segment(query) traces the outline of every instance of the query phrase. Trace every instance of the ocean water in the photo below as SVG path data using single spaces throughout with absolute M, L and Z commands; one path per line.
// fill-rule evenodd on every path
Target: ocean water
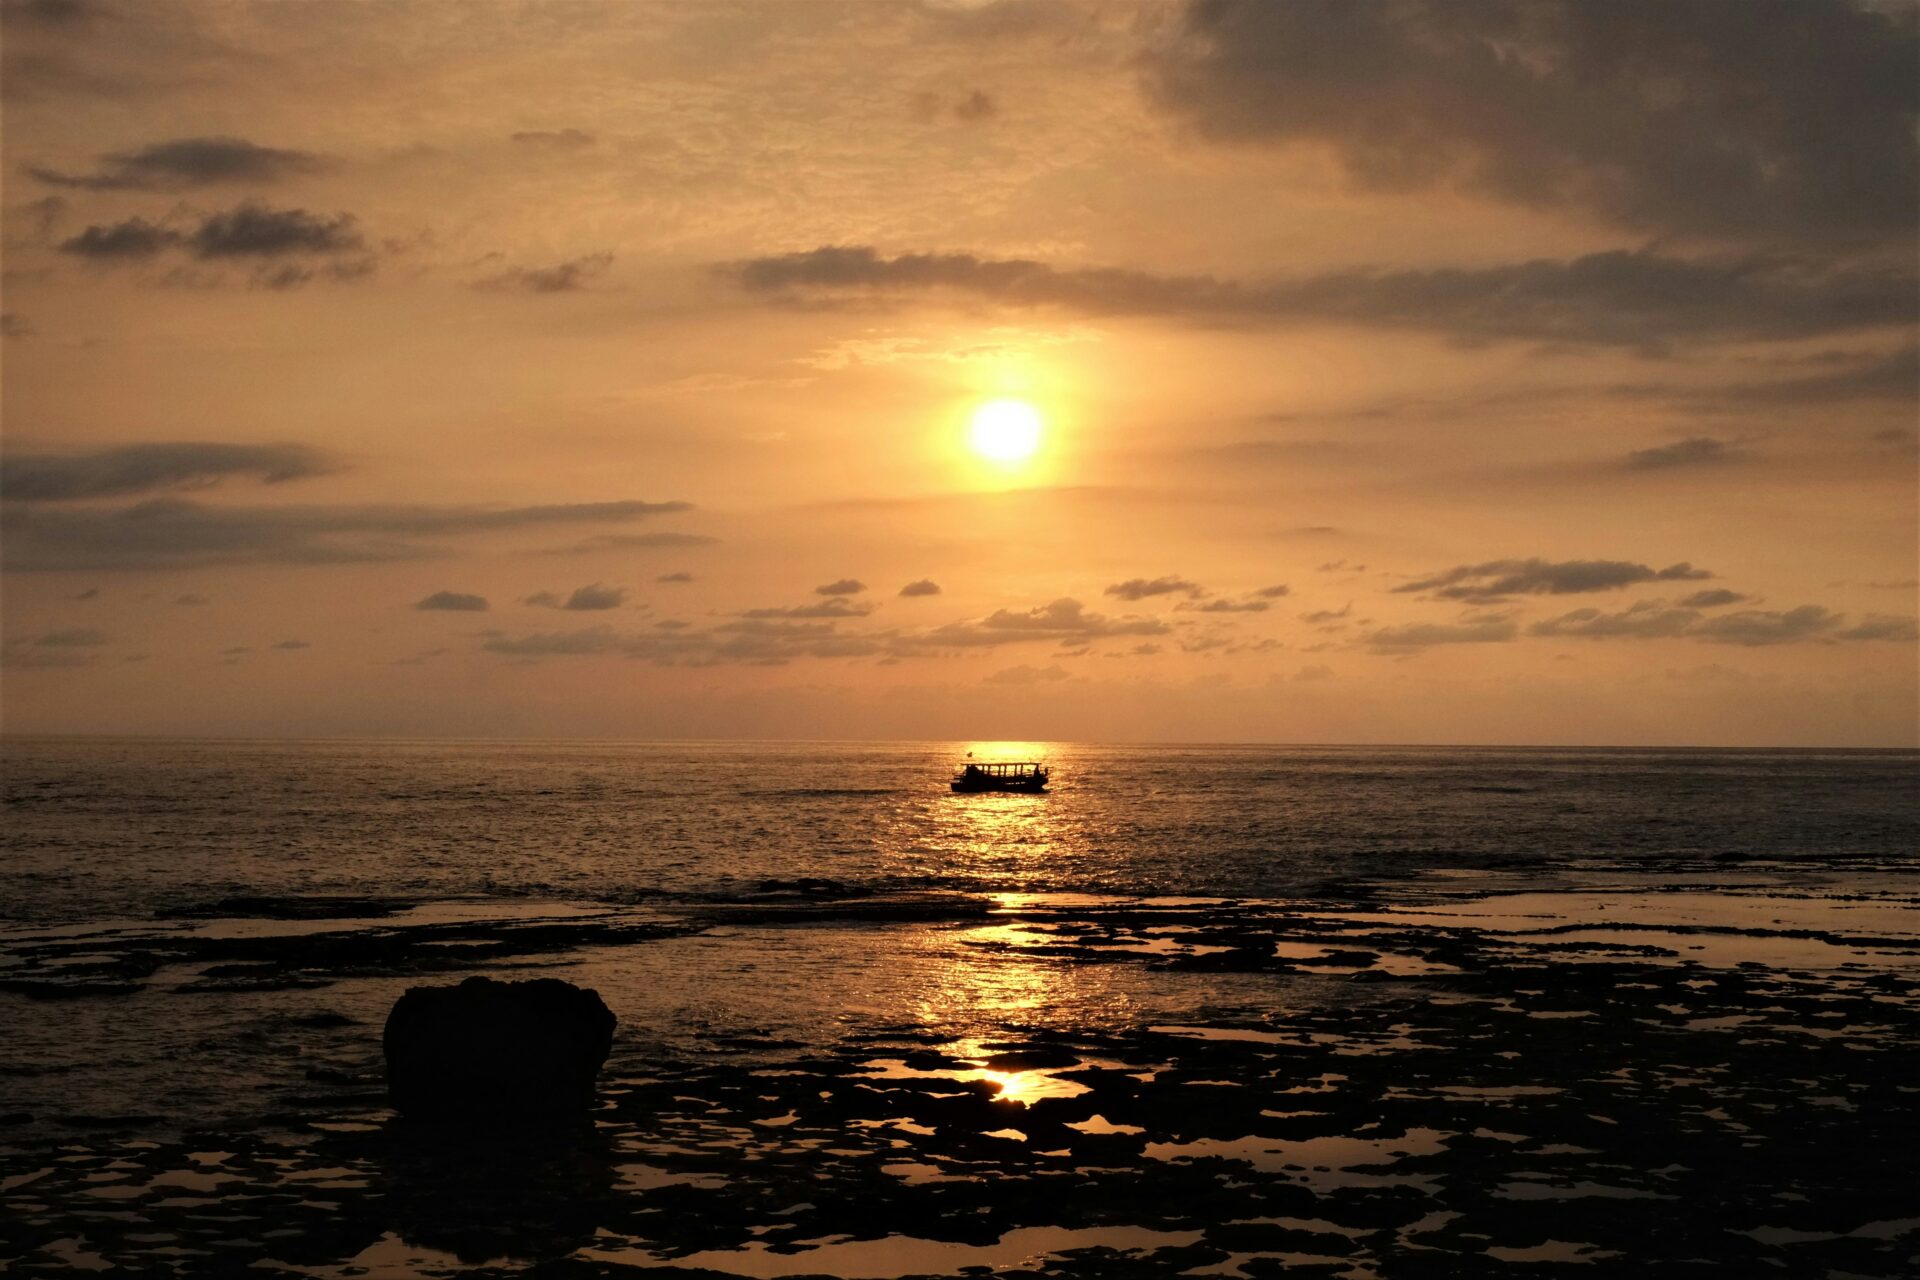
M 135 741 L 7 740 L 0 814 L 0 1270 L 178 1275 L 250 1268 L 307 1276 L 509 1274 L 553 1262 L 869 1280 L 987 1266 L 1062 1276 L 1252 1275 L 1304 1264 L 1354 1280 L 1522 1263 L 1613 1263 L 1611 1274 L 1688 1274 L 1705 1257 L 1738 1274 L 1910 1274 L 1920 1230 L 1889 1134 L 1915 1124 L 1910 1068 L 1920 1040 L 1920 752 L 1101 746 L 1063 743 L 759 744 Z M 544 1156 L 492 1141 L 442 1150 L 387 1110 L 380 1042 L 386 1012 L 410 985 L 557 975 L 599 992 L 619 1021 L 590 1132 Z M 954 796 L 946 779 L 970 750 L 979 759 L 1046 759 L 1055 782 L 1047 796 Z
M 239 895 L 532 896 L 614 903 L 733 895 L 769 879 L 824 878 L 867 889 L 1275 897 L 1315 893 L 1337 882 L 1448 871 L 1630 863 L 1651 870 L 1719 859 L 1779 860 L 1812 868 L 1901 863 L 1920 852 L 1920 755 L 1910 752 L 1102 746 L 1063 743 L 745 744 L 342 742 L 293 743 L 53 739 L 8 741 L 0 785 L 0 920 L 47 922 L 142 916 Z M 952 796 L 945 780 L 969 750 L 982 759 L 1046 758 L 1055 770 L 1050 795 Z

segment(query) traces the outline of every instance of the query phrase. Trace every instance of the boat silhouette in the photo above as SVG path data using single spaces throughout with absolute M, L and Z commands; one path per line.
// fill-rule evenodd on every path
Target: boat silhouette
M 1044 792 L 1050 776 L 1048 768 L 1039 762 L 969 763 L 957 771 L 950 784 L 952 790 L 957 793 L 1007 792 L 1033 794 Z

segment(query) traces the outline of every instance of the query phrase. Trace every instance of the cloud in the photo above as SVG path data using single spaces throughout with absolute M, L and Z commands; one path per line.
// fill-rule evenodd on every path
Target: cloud
M 575 589 L 560 608 L 572 611 L 597 611 L 617 608 L 627 600 L 628 592 L 623 588 L 609 588 L 596 583 Z
M 1701 465 L 1723 464 L 1740 457 L 1726 442 L 1706 437 L 1692 437 L 1672 444 L 1633 451 L 1628 454 L 1623 465 L 1629 470 L 1649 470 Z
M 1451 185 L 1519 205 L 1566 209 L 1649 231 L 1773 237 L 1909 235 L 1920 181 L 1914 148 L 1916 20 L 1910 7 L 1819 0 L 1784 3 L 1585 3 L 1581 0 L 1399 0 L 1395 3 L 1267 3 L 1262 0 L 1195 0 L 1142 66 L 1149 93 L 1161 106 L 1219 143 L 1329 147 L 1364 188 L 1404 192 Z
M 143 259 L 154 256 L 164 249 L 183 243 L 185 238 L 181 232 L 136 217 L 105 226 L 91 225 L 58 246 L 61 252 L 101 260 Z
M 1178 593 L 1193 597 L 1204 593 L 1197 584 L 1175 576 L 1165 576 L 1151 580 L 1135 578 L 1104 587 L 1103 594 L 1131 602 L 1162 595 Z
M 1011 643 L 1045 641 L 1072 644 L 1100 638 L 1168 634 L 1170 627 L 1158 619 L 1139 617 L 1112 618 L 1088 612 L 1078 600 L 1062 598 L 1024 612 L 1001 609 L 983 619 L 950 623 L 903 641 L 908 647 L 933 649 L 987 647 Z
M 755 608 L 745 611 L 741 616 L 753 619 L 822 619 L 863 617 L 873 612 L 875 606 L 841 597 L 835 597 L 800 606 Z
M 89 628 L 66 628 L 47 632 L 31 637 L 10 637 L 0 644 L 0 665 L 9 668 L 71 668 L 92 665 L 95 655 L 90 651 L 110 643 L 110 637 L 98 630 Z
M 656 628 L 646 632 L 622 634 L 604 626 L 569 632 L 537 634 L 516 638 L 497 636 L 483 641 L 483 650 L 523 658 L 562 656 L 616 655 L 666 666 L 705 666 L 725 664 L 781 665 L 801 657 L 836 658 L 877 655 L 885 650 L 881 638 L 838 633 L 834 622 L 799 623 L 744 619 L 723 623 L 704 630 Z
M 1312 625 L 1321 625 L 1341 620 L 1347 618 L 1352 613 L 1352 606 L 1350 602 L 1339 610 L 1323 610 L 1307 612 L 1300 615 L 1301 619 Z
M 592 281 L 605 274 L 613 262 L 613 254 L 604 252 L 568 260 L 549 267 L 537 268 L 516 267 L 475 282 L 474 287 L 485 290 L 517 291 L 543 294 L 578 291 L 586 288 Z
M 957 119 L 970 122 L 988 119 L 998 114 L 998 105 L 992 97 L 978 89 L 974 89 L 953 106 L 953 114 Z
M 1201 602 L 1185 601 L 1175 606 L 1177 610 L 1210 613 L 1264 612 L 1270 609 L 1270 602 L 1262 599 L 1253 599 L 1237 601 L 1222 598 Z
M 630 501 L 520 507 L 395 505 L 325 506 L 219 506 L 165 497 L 122 508 L 70 507 L 10 502 L 0 509 L 0 557 L 11 571 L 113 570 L 159 570 L 245 563 L 326 564 L 404 561 L 446 554 L 446 548 L 423 539 L 450 538 L 558 524 L 620 523 L 687 509 L 687 503 Z
M 1707 641 L 1753 646 L 1789 643 L 1821 636 L 1836 629 L 1844 618 L 1819 605 L 1807 605 L 1785 611 L 1745 611 L 1721 615 L 1704 620 L 1690 631 L 1691 635 Z
M 1897 349 L 1847 361 L 1843 367 L 1831 372 L 1794 378 L 1742 383 L 1714 389 L 1710 394 L 1717 399 L 1780 405 L 1818 404 L 1862 400 L 1890 400 L 1909 404 L 1920 397 L 1920 346 L 1907 345 Z
M 1751 597 L 1741 593 L 1725 589 L 1708 589 L 1693 593 L 1681 599 L 1678 603 L 1684 607 L 1698 609 L 1719 607 L 1748 601 Z
M 1338 322 L 1435 332 L 1464 340 L 1512 339 L 1647 348 L 1680 338 L 1711 340 L 1783 339 L 1912 322 L 1912 297 L 1920 282 L 1910 261 L 1837 265 L 1758 253 L 1682 258 L 1647 250 L 1611 250 L 1569 259 L 1541 259 L 1485 266 L 1404 270 L 1353 269 L 1260 284 L 1109 268 L 1060 269 L 1027 259 L 988 259 L 965 253 L 905 253 L 888 259 L 867 245 L 828 247 L 725 264 L 716 268 L 742 288 L 777 300 L 879 302 L 919 295 L 964 295 L 1018 308 L 1055 307 L 1094 315 L 1156 315 L 1216 323 Z
M 102 646 L 110 642 L 110 638 L 104 633 L 94 628 L 67 628 L 44 633 L 30 641 L 36 645 L 46 647 L 71 648 L 86 648 Z
M 1914 618 L 1874 614 L 1852 627 L 1843 629 L 1844 616 L 1815 604 L 1784 611 L 1755 610 L 1705 617 L 1687 604 L 1698 597 L 1690 597 L 1677 608 L 1657 600 L 1639 602 L 1622 611 L 1609 614 L 1589 607 L 1533 624 L 1528 631 L 1534 636 L 1597 639 L 1654 639 L 1680 637 L 1711 642 L 1756 646 L 1813 641 L 1911 641 L 1917 638 Z M 1730 596 L 1734 602 L 1747 598 L 1731 592 L 1703 592 L 1701 596 Z M 1732 601 L 1716 599 L 1710 603 L 1724 604 Z
M 363 240 L 354 229 L 355 218 L 349 213 L 326 218 L 298 209 L 275 210 L 250 201 L 224 213 L 210 215 L 189 238 L 194 252 L 202 258 L 277 256 L 287 254 L 325 254 L 363 249 Z
M 623 550 L 641 550 L 665 548 L 685 548 L 710 545 L 719 540 L 711 536 L 674 531 L 655 531 L 644 533 L 622 533 L 600 534 L 566 546 L 541 549 L 541 554 L 564 555 Z M 691 505 L 683 503 L 654 504 L 662 510 L 689 510 Z
M 1920 639 L 1920 621 L 1913 617 L 1871 614 L 1854 626 L 1836 633 L 1839 639 L 1855 641 L 1893 641 L 1912 642 Z
M 1253 593 L 1255 596 L 1266 599 L 1272 599 L 1285 597 L 1291 594 L 1290 586 L 1283 584 L 1275 584 L 1258 590 Z
M 856 579 L 846 578 L 818 586 L 814 590 L 815 594 L 825 596 L 841 596 L 857 594 L 863 592 L 867 589 L 864 583 Z
M 15 312 L 0 312 L 0 336 L 9 339 L 24 339 L 35 336 L 37 329 L 25 316 Z
M 272 643 L 270 649 L 278 651 L 294 651 L 307 649 L 312 647 L 309 642 L 298 639 L 288 639 Z
M 938 584 L 930 579 L 921 579 L 905 584 L 898 593 L 901 597 L 921 597 L 937 595 L 941 593 L 941 589 Z
M 190 593 L 177 596 L 172 603 L 177 606 L 190 607 L 197 607 L 209 605 L 210 601 L 206 596 Z
M 595 141 L 595 136 L 579 129 L 570 127 L 558 130 L 533 130 L 516 132 L 510 135 L 510 141 L 525 146 L 557 150 L 576 150 L 591 146 Z
M 480 595 L 441 590 L 433 593 L 416 602 L 412 607 L 417 610 L 436 611 L 487 611 L 490 607 L 488 601 Z
M 998 671 L 987 677 L 985 683 L 993 684 L 1023 686 L 1063 681 L 1069 678 L 1069 673 L 1057 664 L 1041 668 L 1026 663 Z
M 1644 564 L 1615 561 L 1581 561 L 1551 562 L 1537 559 L 1503 560 L 1460 566 L 1391 588 L 1394 593 L 1431 592 L 1436 598 L 1479 603 L 1494 603 L 1515 594 L 1569 594 L 1611 590 L 1642 582 L 1710 579 L 1713 575 L 1683 562 L 1657 571 Z
M 153 143 L 135 150 L 107 153 L 99 157 L 99 167 L 91 173 L 72 174 L 41 167 L 29 167 L 27 172 L 41 182 L 57 186 L 95 190 L 173 190 L 204 185 L 235 182 L 266 183 L 318 171 L 327 163 L 319 156 L 306 152 L 265 147 L 234 137 L 199 137 Z
M 694 577 L 691 573 L 683 571 L 677 571 L 659 575 L 655 579 L 657 583 L 670 584 L 682 584 L 694 581 Z
M 203 261 L 250 261 L 259 264 L 253 283 L 274 288 L 290 288 L 322 274 L 341 281 L 361 280 L 375 269 L 371 255 L 344 259 L 340 255 L 361 254 L 366 247 L 352 214 L 342 213 L 327 218 L 301 209 L 274 209 L 252 201 L 227 211 L 206 215 L 192 230 L 182 230 L 135 217 L 107 225 L 92 225 L 57 246 L 61 252 L 107 263 L 147 260 L 176 247 Z M 337 259 L 318 268 L 278 260 L 327 258 Z
M 49 502 L 114 497 L 166 489 L 204 487 L 230 475 L 252 475 L 268 485 L 325 474 L 334 470 L 319 451 L 301 445 L 250 445 L 201 442 L 172 442 L 118 447 L 78 454 L 24 454 L 0 457 L 0 497 L 10 502 Z
M 1323 665 L 1308 665 L 1300 668 L 1292 679 L 1298 682 L 1308 682 L 1319 681 L 1333 678 L 1335 674 L 1333 668 Z
M 1516 624 L 1505 615 L 1483 615 L 1466 618 L 1455 624 L 1422 623 L 1377 629 L 1365 637 L 1366 643 L 1378 650 L 1397 650 L 1416 649 L 1448 644 L 1502 642 L 1513 640 L 1519 632 Z
M 1701 616 L 1691 608 L 1669 608 L 1657 600 L 1637 603 L 1618 613 L 1606 613 L 1590 607 L 1532 624 L 1529 634 L 1545 637 L 1611 638 L 1666 638 L 1686 633 Z

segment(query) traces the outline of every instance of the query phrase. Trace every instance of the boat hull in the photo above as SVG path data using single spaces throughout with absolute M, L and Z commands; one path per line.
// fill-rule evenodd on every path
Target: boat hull
M 997 793 L 1038 794 L 1044 793 L 1046 785 L 1044 781 L 1027 779 L 1007 782 L 954 780 L 949 785 L 953 792 L 963 794 Z

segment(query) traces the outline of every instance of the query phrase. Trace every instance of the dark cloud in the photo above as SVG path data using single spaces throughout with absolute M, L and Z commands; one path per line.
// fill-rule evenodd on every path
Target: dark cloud
M 622 523 L 688 508 L 684 503 L 613 502 L 523 507 L 391 505 L 335 506 L 214 506 L 169 497 L 118 509 L 61 507 L 8 503 L 0 512 L 0 556 L 11 570 L 172 569 L 236 563 L 326 564 L 402 561 L 445 554 L 446 548 L 422 541 L 560 524 Z
M 1390 589 L 1397 593 L 1431 592 L 1436 598 L 1477 603 L 1494 603 L 1516 594 L 1568 594 L 1611 590 L 1649 581 L 1682 581 L 1712 578 L 1712 574 L 1683 562 L 1658 570 L 1640 563 L 1612 561 L 1583 561 L 1551 562 L 1541 559 L 1505 560 L 1458 566 Z
M 416 602 L 412 607 L 417 610 L 436 611 L 487 611 L 490 606 L 484 597 L 474 594 L 441 590 L 433 593 Z
M 683 571 L 660 574 L 655 580 L 660 583 L 680 584 L 694 582 L 694 576 L 690 573 Z
M 110 638 L 104 633 L 94 628 L 67 628 L 44 633 L 32 640 L 33 644 L 45 647 L 72 648 L 86 648 L 102 646 L 110 642 Z
M 1871 614 L 1854 626 L 1838 632 L 1837 639 L 1858 641 L 1893 641 L 1912 642 L 1920 639 L 1920 620 L 1910 616 L 1900 616 Z
M 1347 618 L 1351 614 L 1352 608 L 1350 601 L 1346 606 L 1338 610 L 1324 610 L 1307 612 L 1300 615 L 1301 619 L 1313 625 L 1322 625 Z
M 937 595 L 941 593 L 941 589 L 938 584 L 930 579 L 920 579 L 906 584 L 901 588 L 898 594 L 903 597 L 920 597 Z
M 595 136 L 578 129 L 570 127 L 558 130 L 533 130 L 516 132 L 510 135 L 511 142 L 525 146 L 557 150 L 576 150 L 591 146 L 595 141 Z
M 294 651 L 307 649 L 312 647 L 310 642 L 298 639 L 288 639 L 273 643 L 270 648 L 277 651 Z
M 117 447 L 83 454 L 24 454 L 0 457 L 0 497 L 10 502 L 47 502 L 116 497 L 158 490 L 203 487 L 231 475 L 246 475 L 273 484 L 325 474 L 334 469 L 320 452 L 301 445 L 252 445 L 200 442 L 171 442 Z
M 1535 623 L 1528 629 L 1531 635 L 1547 637 L 1614 638 L 1666 638 L 1686 633 L 1701 616 L 1691 608 L 1671 608 L 1658 601 L 1638 602 L 1621 612 L 1607 613 L 1591 608 L 1576 610 L 1561 616 Z
M 1269 601 L 1261 599 L 1253 599 L 1238 601 L 1221 598 L 1203 602 L 1185 601 L 1176 606 L 1176 610 L 1210 613 L 1265 612 L 1271 608 Z
M 1619 612 L 1609 613 L 1588 607 L 1534 624 L 1528 631 L 1535 636 L 1596 639 L 1651 639 L 1680 637 L 1711 642 L 1758 646 L 1814 641 L 1910 641 L 1916 638 L 1914 618 L 1872 614 L 1853 627 L 1842 629 L 1845 616 L 1814 604 L 1783 611 L 1749 610 L 1706 618 L 1688 604 L 1704 596 L 1731 596 L 1734 602 L 1747 598 L 1730 592 L 1704 592 L 1674 607 L 1657 600 L 1639 602 Z M 1731 601 L 1715 599 L 1713 605 Z
M 228 137 L 202 137 L 159 142 L 129 151 L 108 153 L 99 157 L 99 167 L 91 173 L 72 174 L 41 167 L 30 167 L 27 171 L 38 180 L 51 185 L 94 190 L 173 190 L 203 185 L 240 182 L 267 183 L 320 170 L 326 164 L 322 157 L 306 152 L 265 147 L 243 139 Z
M 973 122 L 989 119 L 998 114 L 998 105 L 992 97 L 979 89 L 974 89 L 953 106 L 953 115 L 963 121 Z
M 604 252 L 565 261 L 549 267 L 535 268 L 516 267 L 476 282 L 474 287 L 486 290 L 518 291 L 543 294 L 578 291 L 586 288 L 593 281 L 606 273 L 613 261 L 613 254 Z
M 834 597 L 800 606 L 755 608 L 745 611 L 742 616 L 751 619 L 826 619 L 863 617 L 872 612 L 875 606 L 841 597 Z
M 178 231 L 136 217 L 105 226 L 91 225 L 59 245 L 60 252 L 101 260 L 149 259 L 167 248 L 183 243 L 185 237 Z
M 144 260 L 176 246 L 203 260 L 264 260 L 359 253 L 366 248 L 353 215 L 344 213 L 325 218 L 302 209 L 275 209 L 249 201 L 227 211 L 207 215 L 190 231 L 183 231 L 136 217 L 108 225 L 91 225 L 58 246 L 62 252 L 103 261 Z M 260 281 L 274 287 L 286 287 L 312 278 L 313 269 L 282 270 L 279 275 L 268 273 Z M 354 279 L 372 272 L 371 258 L 338 265 L 331 273 L 337 278 Z
M 1203 594 L 1202 588 L 1190 581 L 1174 576 L 1165 576 L 1152 580 L 1136 578 L 1109 585 L 1103 589 L 1103 594 L 1131 602 L 1167 594 L 1183 594 L 1189 597 L 1195 597 Z
M 856 579 L 846 578 L 815 587 L 814 594 L 825 596 L 838 596 L 858 594 L 867 589 L 864 583 Z
M 1737 459 L 1740 455 L 1727 442 L 1705 437 L 1693 437 L 1670 444 L 1629 452 L 1623 464 L 1629 470 L 1650 470 L 1692 466 L 1721 464 Z
M 624 588 L 608 587 L 595 583 L 575 589 L 560 608 L 573 611 L 594 611 L 618 608 L 626 601 L 628 593 Z
M 1920 399 L 1920 348 L 1910 345 L 1898 349 L 1845 360 L 1841 368 L 1821 374 L 1760 382 L 1746 382 L 1710 391 L 1711 398 L 1745 404 L 1799 405 L 1868 400 L 1888 400 L 1910 403 Z
M 1708 589 L 1693 593 L 1681 599 L 1679 603 L 1682 607 L 1698 609 L 1721 607 L 1748 601 L 1752 598 L 1741 593 L 1725 589 Z
M 1691 630 L 1690 634 L 1708 641 L 1754 646 L 1788 643 L 1818 637 L 1837 629 L 1844 617 L 1821 606 L 1807 605 L 1785 611 L 1744 611 L 1721 615 L 1704 620 Z
M 1910 235 L 1920 182 L 1913 140 L 1920 97 L 1915 15 L 1911 7 L 1832 0 L 1613 0 L 1597 5 L 1578 0 L 1393 0 L 1382 2 L 1195 0 L 1145 64 L 1145 81 L 1157 102 L 1219 142 L 1330 146 L 1362 186 L 1399 192 L 1450 184 L 1523 205 L 1567 208 L 1630 227 L 1714 235 Z
M 1140 617 L 1113 618 L 1088 612 L 1078 600 L 1063 598 L 1027 611 L 998 610 L 984 619 L 951 623 L 924 633 L 907 642 L 910 647 L 935 649 L 986 647 L 1018 642 L 1045 641 L 1072 644 L 1107 637 L 1167 634 L 1171 629 L 1159 619 Z
M 1508 617 L 1501 615 L 1483 615 L 1465 618 L 1453 624 L 1423 623 L 1381 628 L 1367 634 L 1365 638 L 1367 644 L 1378 650 L 1409 650 L 1450 644 L 1500 642 L 1513 640 L 1518 633 L 1517 625 Z
M 1290 586 L 1283 584 L 1275 584 L 1258 590 L 1253 593 L 1255 596 L 1266 599 L 1271 599 L 1285 597 L 1291 594 Z
M 355 217 L 345 213 L 326 218 L 301 209 L 276 210 L 250 201 L 226 212 L 208 216 L 189 239 L 196 255 L 208 259 L 231 257 L 263 257 L 293 254 L 325 254 L 356 251 L 365 248 L 362 238 L 354 229 Z
M 14 312 L 0 312 L 0 337 L 11 339 L 22 339 L 34 336 L 37 330 L 25 316 Z
M 922 294 L 955 294 L 982 298 L 1011 307 L 1057 307 L 1090 314 L 1160 315 L 1212 322 L 1340 322 L 1438 332 L 1462 340 L 1514 339 L 1651 348 L 1676 340 L 1789 339 L 1870 327 L 1909 324 L 1919 280 L 1911 261 L 1834 265 L 1762 253 L 1684 258 L 1649 250 L 1612 250 L 1564 260 L 1546 259 L 1479 267 L 1389 271 L 1354 269 L 1258 285 L 1106 268 L 1062 269 L 1025 259 L 986 259 L 963 253 L 909 253 L 886 259 L 869 246 L 830 247 L 728 264 L 718 269 L 748 291 L 788 300 L 876 302 Z

